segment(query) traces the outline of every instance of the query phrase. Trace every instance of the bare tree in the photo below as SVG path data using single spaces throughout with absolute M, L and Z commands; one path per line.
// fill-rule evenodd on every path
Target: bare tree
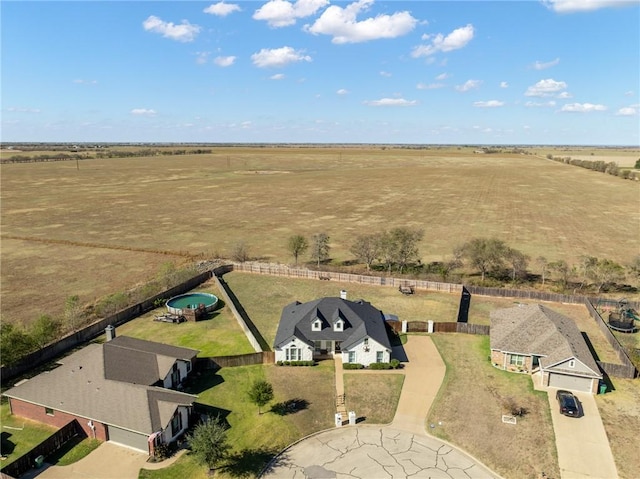
M 250 259 L 249 252 L 249 248 L 244 240 L 240 240 L 234 244 L 232 249 L 231 256 L 233 260 L 242 263 L 247 261 Z
M 366 265 L 367 271 L 369 271 L 371 266 L 376 259 L 378 259 L 380 252 L 380 234 L 369 234 L 367 235 L 360 235 L 355 238 L 353 244 L 351 245 L 350 252 L 360 261 Z
M 493 269 L 497 269 L 503 266 L 505 255 L 508 249 L 505 243 L 501 240 L 493 238 L 489 239 L 485 238 L 476 238 L 464 244 L 462 248 L 465 256 L 469 261 L 481 274 L 481 278 L 484 283 L 486 273 Z
M 624 268 L 616 262 L 606 259 L 597 260 L 591 268 L 589 274 L 592 279 L 597 283 L 597 289 L 596 293 L 600 293 L 604 285 L 620 280 L 624 277 Z
M 549 263 L 546 257 L 542 256 L 540 256 L 536 259 L 536 263 L 540 266 L 542 282 L 542 286 L 544 286 L 545 285 L 546 275 L 548 271 L 549 267 Z
M 505 254 L 505 257 L 508 262 L 510 266 L 511 272 L 511 278 L 512 282 L 516 282 L 516 278 L 522 278 L 526 275 L 528 263 L 530 258 L 525 254 L 517 250 L 512 248 L 508 248 Z
M 312 259 L 316 260 L 318 268 L 319 268 L 321 262 L 326 261 L 329 257 L 330 246 L 329 245 L 329 236 L 325 233 L 320 233 L 313 235 L 313 242 L 312 246 L 311 255 Z

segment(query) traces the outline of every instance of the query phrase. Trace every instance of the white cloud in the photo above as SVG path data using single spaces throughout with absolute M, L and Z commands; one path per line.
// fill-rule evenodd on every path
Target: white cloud
M 476 80 L 467 80 L 463 85 L 459 85 L 455 86 L 455 90 L 462 92 L 466 92 L 473 89 L 477 89 L 480 85 L 482 81 Z
M 171 22 L 166 22 L 155 16 L 151 15 L 143 23 L 143 28 L 147 31 L 161 34 L 163 37 L 182 42 L 190 42 L 194 40 L 196 36 L 201 30 L 200 26 L 190 24 L 187 20 L 183 20 L 182 23 L 177 25 Z
M 417 89 L 422 90 L 427 90 L 443 88 L 446 85 L 439 83 L 434 83 L 428 84 L 422 83 L 418 83 L 416 86 Z
M 40 113 L 41 111 L 40 109 L 24 107 L 9 107 L 8 106 L 7 111 L 11 112 L 24 113 Z
M 341 95 L 346 95 L 350 92 L 348 90 L 344 89 L 341 89 L 337 90 L 336 94 Z
M 214 64 L 215 64 L 221 67 L 227 67 L 233 65 L 237 57 L 233 56 L 218 56 L 213 60 Z
M 286 0 L 270 0 L 253 13 L 253 19 L 266 21 L 270 27 L 276 28 L 294 25 L 299 18 L 303 18 L 314 14 L 330 2 L 327 0 L 299 0 L 294 3 Z
M 297 51 L 291 47 L 286 46 L 281 48 L 271 49 L 263 49 L 251 56 L 254 65 L 261 68 L 270 67 L 282 67 L 288 64 L 304 61 L 308 62 L 312 61 L 311 57 L 303 54 L 301 50 Z
M 550 68 L 559 64 L 560 60 L 559 58 L 555 58 L 557 59 L 547 62 L 543 62 L 537 61 L 533 63 L 532 68 L 536 70 L 544 70 Z
M 380 76 L 386 77 L 390 77 L 393 75 L 389 72 L 383 71 L 381 71 L 379 72 Z
M 544 102 L 538 102 L 528 101 L 523 105 L 526 107 L 553 107 L 556 105 L 556 101 L 550 100 L 552 101 Z
M 538 97 L 551 96 L 555 96 L 567 88 L 567 84 L 563 81 L 556 81 L 552 79 L 543 79 L 538 82 L 534 85 L 529 87 L 525 93 L 525 96 L 533 96 Z
M 447 73 L 441 73 L 435 77 L 436 80 L 441 81 L 449 78 L 451 76 Z
M 203 12 L 214 15 L 224 17 L 232 13 L 238 11 L 242 11 L 238 4 L 232 4 L 224 3 L 224 0 L 219 2 L 211 5 L 203 10 Z
M 475 107 L 488 108 L 492 108 L 504 106 L 504 102 L 496 100 L 490 100 L 488 101 L 478 101 L 473 103 L 474 108 Z
M 630 105 L 632 106 L 620 108 L 616 113 L 617 116 L 635 116 L 639 114 L 640 112 L 640 105 Z
M 431 43 L 427 45 L 421 45 L 414 48 L 411 54 L 412 57 L 417 58 L 432 55 L 439 52 L 446 52 L 462 48 L 468 44 L 474 38 L 474 29 L 473 25 L 469 24 L 466 26 L 456 29 L 446 36 L 439 33 L 433 37 L 429 36 L 425 37 L 425 39 L 430 39 Z
M 400 98 L 383 98 L 378 100 L 372 100 L 364 101 L 363 103 L 370 106 L 413 106 L 417 104 L 417 101 L 413 100 L 408 100 Z
M 336 5 L 330 5 L 312 25 L 305 25 L 304 30 L 315 35 L 320 34 L 331 35 L 333 44 L 356 43 L 385 38 L 395 38 L 407 34 L 413 30 L 418 21 L 407 11 L 396 12 L 390 15 L 382 14 L 359 21 L 357 19 L 357 15 L 374 3 L 374 0 L 358 0 L 343 8 Z
M 500 83 L 500 88 L 508 88 L 509 86 L 508 82 L 504 81 L 503 81 L 501 82 Z
M 550 9 L 559 13 L 571 13 L 583 11 L 591 11 L 603 8 L 625 6 L 637 4 L 637 0 L 555 0 L 543 0 L 543 3 Z
M 274 80 L 283 80 L 285 77 L 286 76 L 282 73 L 277 73 L 279 74 L 275 74 L 270 77 L 269 78 L 269 79 Z
M 568 99 L 573 97 L 573 95 L 568 92 L 564 91 L 555 96 L 559 99 Z
M 130 113 L 133 115 L 138 116 L 154 116 L 158 113 L 154 110 L 152 109 L 138 108 L 134 108 L 136 109 L 132 109 Z
M 594 111 L 604 111 L 607 109 L 604 105 L 587 103 L 575 103 L 571 104 L 567 104 L 562 107 L 560 111 L 567 112 L 571 112 L 586 113 Z
M 94 85 L 98 83 L 98 81 L 96 80 L 90 80 L 76 79 L 72 81 L 74 82 L 72 83 L 79 84 Z
M 210 55 L 210 52 L 197 52 L 195 53 L 196 57 L 196 63 L 199 64 L 206 64 L 208 60 L 208 56 Z

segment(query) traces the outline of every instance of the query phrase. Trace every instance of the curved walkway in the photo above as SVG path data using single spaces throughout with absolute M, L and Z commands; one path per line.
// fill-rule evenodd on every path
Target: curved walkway
M 387 426 L 356 425 L 339 427 L 313 435 L 291 446 L 281 453 L 261 477 L 265 479 L 285 478 L 306 479 L 329 479 L 333 478 L 366 479 L 415 477 L 452 479 L 459 478 L 498 478 L 498 476 L 466 453 L 425 433 L 425 419 L 444 377 L 445 366 L 431 339 L 427 336 L 411 336 L 403 348 L 409 362 L 403 362 L 405 378 L 396 414 L 392 423 Z

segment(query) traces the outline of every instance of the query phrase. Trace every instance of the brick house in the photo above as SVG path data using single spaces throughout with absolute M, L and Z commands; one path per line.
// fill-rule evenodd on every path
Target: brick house
M 594 394 L 598 392 L 598 384 L 603 377 L 593 357 L 585 340 L 573 320 L 542 305 L 534 304 L 496 310 L 491 313 L 490 343 L 492 364 L 498 368 L 514 372 L 541 375 L 542 385 L 577 391 L 589 392 Z
M 115 338 L 103 344 L 91 344 L 61 360 L 59 367 L 18 383 L 3 394 L 8 398 L 12 414 L 59 427 L 76 418 L 86 435 L 104 441 L 110 441 L 142 451 L 152 455 L 159 444 L 173 442 L 187 430 L 195 396 L 177 390 L 192 369 L 198 351 L 123 336 Z

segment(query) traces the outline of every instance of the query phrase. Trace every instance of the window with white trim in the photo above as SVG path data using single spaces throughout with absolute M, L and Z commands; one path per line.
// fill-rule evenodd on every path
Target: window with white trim
M 312 324 L 312 331 L 321 331 L 322 327 L 322 322 L 318 317 Z
M 52 408 L 46 407 L 45 406 L 45 411 L 46 415 L 53 416 L 54 416 L 54 410 Z
M 355 363 L 356 361 L 356 355 L 355 351 L 349 351 L 348 354 L 348 362 L 351 363 Z
M 571 368 L 575 368 L 575 365 L 576 363 L 574 359 L 573 359 L 569 361 L 569 367 Z
M 301 349 L 297 348 L 294 346 L 291 347 L 286 349 L 286 360 L 289 361 L 297 361 L 301 360 Z
M 384 352 L 382 351 L 377 351 L 376 354 L 376 362 L 381 363 L 383 362 L 384 358 Z
M 343 331 L 344 329 L 344 321 L 341 319 L 339 319 L 335 321 L 334 326 L 334 331 Z
M 514 354 L 510 355 L 510 365 L 520 367 L 524 366 L 525 358 L 525 356 L 521 355 L 512 355 Z

